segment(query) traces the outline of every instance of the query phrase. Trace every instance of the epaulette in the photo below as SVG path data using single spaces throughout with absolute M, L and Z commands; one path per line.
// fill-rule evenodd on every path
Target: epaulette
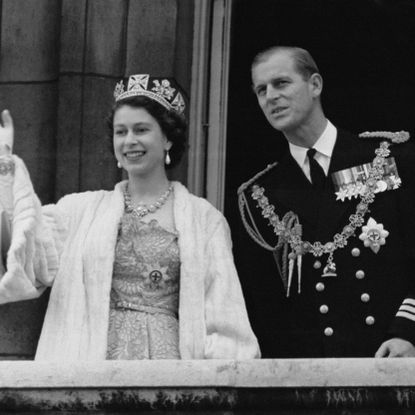
M 394 132 L 384 131 L 375 131 L 371 132 L 367 131 L 359 134 L 359 138 L 385 138 L 389 140 L 394 144 L 403 143 L 409 140 L 410 136 L 409 132 L 403 131 Z

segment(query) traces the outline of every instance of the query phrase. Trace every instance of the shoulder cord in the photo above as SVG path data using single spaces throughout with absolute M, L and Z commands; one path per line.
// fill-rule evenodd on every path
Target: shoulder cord
M 239 195 L 238 199 L 241 218 L 246 230 L 251 238 L 259 245 L 266 250 L 274 252 L 279 246 L 279 240 L 276 246 L 273 246 L 267 243 L 259 231 L 254 220 L 254 219 L 245 195 L 242 191 Z M 251 222 L 252 226 L 248 223 L 246 216 L 245 209 L 248 214 L 250 222 Z
M 244 191 L 259 178 L 277 165 L 277 162 L 269 165 L 263 170 L 258 173 L 253 177 L 249 180 L 241 185 L 238 189 L 238 204 L 241 218 L 246 230 L 252 239 L 259 245 L 263 248 L 269 251 L 274 252 L 280 246 L 280 240 L 274 247 L 267 243 L 263 237 L 260 233 L 257 227 L 245 195 Z M 248 214 L 252 227 L 248 222 L 246 218 L 245 209 Z
M 288 266 L 288 258 L 289 244 L 283 240 L 282 236 L 278 236 L 278 241 L 275 246 L 269 245 L 261 234 L 255 222 L 244 191 L 259 178 L 277 165 L 277 161 L 276 163 L 271 164 L 248 181 L 241 185 L 238 190 L 238 202 L 241 218 L 245 228 L 250 237 L 260 246 L 265 249 L 272 252 L 275 261 L 280 275 L 282 279 L 285 288 L 287 288 L 288 282 L 288 275 L 289 271 Z M 289 212 L 284 215 L 283 220 L 290 229 L 298 220 L 297 215 L 292 212 Z M 245 211 L 247 212 L 250 224 L 248 222 Z

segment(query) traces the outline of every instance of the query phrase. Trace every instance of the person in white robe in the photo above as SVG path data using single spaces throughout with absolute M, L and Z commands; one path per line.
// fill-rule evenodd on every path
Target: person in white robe
M 36 360 L 63 361 L 85 360 L 160 358 L 201 359 L 248 359 L 260 357 L 258 343 L 249 323 L 242 292 L 233 260 L 230 231 L 224 216 L 207 201 L 192 194 L 180 183 L 168 181 L 166 169 L 177 164 L 184 149 L 184 100 L 174 80 L 153 78 L 148 75 L 133 75 L 127 81 L 118 83 L 114 93 L 116 101 L 109 122 L 114 153 L 119 166 L 126 171 L 128 179 L 115 185 L 113 191 L 95 191 L 66 195 L 55 204 L 42 206 L 35 192 L 23 160 L 13 153 L 13 121 L 8 110 L 2 112 L 0 130 L 0 215 L 1 223 L 0 246 L 0 304 L 39 297 L 47 287 L 51 287 L 50 298 L 36 353 Z M 142 228 L 155 225 L 157 241 L 169 240 L 173 245 L 159 253 L 178 252 L 176 278 L 169 274 L 169 266 L 159 267 L 146 274 L 139 259 L 123 268 L 125 247 L 137 246 L 141 256 L 132 251 L 131 256 L 150 258 L 152 254 L 133 241 L 143 241 Z M 154 320 L 157 330 L 149 326 L 141 331 L 133 325 L 128 331 L 125 324 Z M 130 240 L 121 235 L 121 229 L 131 222 L 138 233 Z M 170 333 L 157 334 L 165 322 Z M 144 345 L 141 333 L 153 332 Z M 119 324 L 123 324 L 123 339 L 118 334 Z M 142 353 L 143 346 L 151 351 Z M 147 301 L 158 300 L 156 305 Z M 157 293 L 164 288 L 163 296 Z

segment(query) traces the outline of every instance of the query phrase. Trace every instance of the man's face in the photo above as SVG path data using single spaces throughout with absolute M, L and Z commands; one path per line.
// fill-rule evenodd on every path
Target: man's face
M 297 72 L 293 59 L 289 53 L 284 51 L 279 51 L 270 56 L 266 61 L 260 63 L 253 67 L 252 74 L 253 88 L 258 100 L 260 106 L 270 124 L 277 130 L 287 133 L 293 132 L 306 125 L 312 123 L 313 114 L 313 110 L 317 104 L 317 99 L 321 91 L 315 84 L 312 77 L 308 80 L 304 80 L 301 74 Z

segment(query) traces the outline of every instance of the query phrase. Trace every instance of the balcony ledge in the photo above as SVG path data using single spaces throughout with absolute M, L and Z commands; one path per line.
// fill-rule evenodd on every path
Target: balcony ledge
M 61 363 L 17 361 L 0 361 L 0 413 L 7 411 L 98 411 L 153 410 L 167 411 L 178 410 L 195 411 L 206 410 L 221 413 L 225 411 L 256 410 L 267 411 L 285 408 L 290 414 L 307 408 L 307 413 L 364 413 L 385 407 L 392 409 L 394 414 L 402 413 L 415 407 L 415 358 L 387 359 L 270 359 L 241 361 L 225 360 L 179 361 L 116 361 Z

